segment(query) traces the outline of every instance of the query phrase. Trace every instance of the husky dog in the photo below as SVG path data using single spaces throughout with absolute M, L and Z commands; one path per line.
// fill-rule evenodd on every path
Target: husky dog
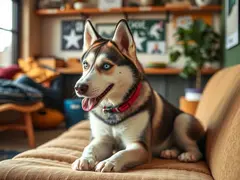
M 200 122 L 192 116 L 181 111 L 170 104 L 153 90 L 145 78 L 143 70 L 136 56 L 136 48 L 133 38 L 126 21 L 122 19 L 117 25 L 112 40 L 107 40 L 100 37 L 89 20 L 87 20 L 85 26 L 83 52 L 82 60 L 83 72 L 82 77 L 78 80 L 75 86 L 76 93 L 79 97 L 83 97 L 82 103 L 82 107 L 85 111 L 89 111 L 92 139 L 90 143 L 84 150 L 81 157 L 72 164 L 72 169 L 77 170 L 94 170 L 100 172 L 118 172 L 144 163 L 150 161 L 152 156 L 170 159 L 176 158 L 180 161 L 185 162 L 195 162 L 203 157 L 197 145 L 197 141 L 204 135 L 204 130 Z

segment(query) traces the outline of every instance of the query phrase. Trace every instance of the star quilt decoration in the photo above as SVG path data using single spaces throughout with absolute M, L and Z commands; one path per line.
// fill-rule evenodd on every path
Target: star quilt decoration
M 73 50 L 82 50 L 83 42 L 84 23 L 84 21 L 80 20 L 65 20 L 63 21 L 62 22 L 62 31 L 61 36 L 62 46 L 62 50 L 66 51 Z

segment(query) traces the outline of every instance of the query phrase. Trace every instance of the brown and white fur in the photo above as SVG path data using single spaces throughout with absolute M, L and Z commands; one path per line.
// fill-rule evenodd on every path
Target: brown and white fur
M 78 96 L 90 99 L 99 96 L 111 84 L 115 84 L 111 89 L 89 113 L 91 128 L 92 140 L 89 145 L 85 148 L 81 157 L 72 164 L 72 169 L 77 170 L 93 170 L 101 172 L 117 172 L 148 162 L 152 156 L 169 159 L 177 158 L 181 162 L 195 162 L 203 157 L 197 145 L 197 141 L 204 135 L 204 131 L 199 121 L 191 115 L 184 113 L 173 106 L 155 92 L 146 80 L 141 65 L 137 59 L 135 43 L 125 20 L 122 20 L 117 24 L 114 36 L 112 40 L 107 40 L 100 37 L 93 27 L 90 21 L 86 21 L 84 36 L 84 54 L 82 60 L 84 72 L 82 76 L 77 82 L 75 88 Z M 140 94 L 134 103 L 127 111 L 120 113 L 103 113 L 102 106 L 117 106 L 125 101 L 138 82 L 142 83 Z M 104 63 L 110 64 L 111 68 L 107 70 L 103 68 Z M 87 86 L 87 89 L 83 85 Z

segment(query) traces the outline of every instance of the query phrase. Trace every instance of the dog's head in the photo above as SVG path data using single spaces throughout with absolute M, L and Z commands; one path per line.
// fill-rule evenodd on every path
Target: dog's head
M 114 105 L 119 104 L 129 92 L 138 82 L 142 76 L 142 68 L 140 64 L 137 59 L 136 53 L 136 49 L 135 44 L 133 38 L 126 21 L 122 20 L 117 24 L 114 35 L 112 40 L 107 40 L 100 37 L 89 20 L 87 20 L 85 25 L 84 38 L 83 51 L 84 53 L 81 60 L 82 61 L 83 73 L 81 78 L 76 82 L 75 89 L 76 93 L 79 97 L 83 97 L 82 106 L 85 111 L 89 111 L 91 110 L 104 100 L 106 100 Z

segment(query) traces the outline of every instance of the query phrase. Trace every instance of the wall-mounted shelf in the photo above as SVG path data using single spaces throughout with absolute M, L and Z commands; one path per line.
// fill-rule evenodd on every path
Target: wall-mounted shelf
M 213 5 L 215 6 L 207 6 L 199 8 L 200 7 L 186 6 L 178 6 L 170 7 L 162 6 L 142 7 L 132 7 L 114 8 L 107 10 L 101 10 L 97 8 L 86 8 L 79 10 L 72 9 L 68 10 L 50 9 L 44 9 L 38 10 L 37 9 L 36 14 L 40 16 L 52 16 L 57 15 L 61 16 L 74 15 L 82 14 L 86 15 L 109 14 L 128 13 L 159 13 L 163 12 L 180 13 L 186 12 L 191 13 L 201 12 L 208 13 L 218 12 L 222 10 L 221 6 Z
M 182 71 L 182 69 L 178 68 L 144 68 L 145 74 L 152 75 L 156 75 L 160 74 L 165 75 L 177 75 L 181 73 Z M 217 72 L 220 69 L 205 68 L 207 69 L 202 69 L 202 71 L 201 71 L 203 75 L 211 75 Z
M 183 70 L 179 68 L 144 68 L 145 74 L 152 75 L 178 75 Z M 82 69 L 80 68 L 58 68 L 57 71 L 62 74 L 74 75 L 75 74 L 80 74 L 82 73 Z M 211 75 L 217 72 L 220 69 L 215 69 L 210 68 L 206 69 L 202 69 L 202 74 L 207 75 Z

